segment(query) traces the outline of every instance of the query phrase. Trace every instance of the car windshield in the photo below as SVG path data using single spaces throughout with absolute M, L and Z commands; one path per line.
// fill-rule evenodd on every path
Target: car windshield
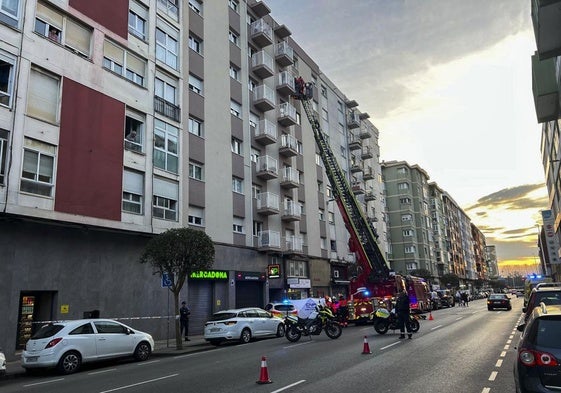
M 295 309 L 294 305 L 293 305 L 280 304 L 275 306 L 275 309 L 279 311 L 291 311 Z
M 31 339 L 39 339 L 48 338 L 53 336 L 57 333 L 64 328 L 64 326 L 59 324 L 46 324 L 48 325 L 43 325 L 38 331 L 34 333 Z
M 220 321 L 235 318 L 237 315 L 237 313 L 233 312 L 222 312 L 218 313 L 215 313 L 215 314 L 211 316 L 210 321 Z
M 561 317 L 559 317 L 554 319 L 550 318 L 540 318 L 537 322 L 535 342 L 536 345 L 541 347 L 561 349 L 561 334 L 558 332 L 561 331 Z

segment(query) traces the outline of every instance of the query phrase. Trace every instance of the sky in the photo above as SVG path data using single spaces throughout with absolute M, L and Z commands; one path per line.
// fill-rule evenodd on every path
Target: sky
M 295 41 L 318 65 L 324 74 L 349 98 L 358 101 L 360 112 L 368 112 L 371 121 L 380 131 L 380 160 L 403 160 L 422 167 L 434 182 L 449 194 L 484 234 L 488 245 L 495 245 L 500 269 L 503 275 L 537 272 L 538 257 L 537 240 L 540 211 L 549 208 L 540 151 L 541 126 L 537 123 L 531 85 L 531 56 L 536 49 L 529 0 L 265 0 L 275 21 L 289 28 Z

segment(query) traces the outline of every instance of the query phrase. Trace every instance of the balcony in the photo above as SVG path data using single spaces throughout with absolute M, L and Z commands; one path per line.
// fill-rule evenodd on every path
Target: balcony
M 352 134 L 350 134 L 349 137 L 349 148 L 351 151 L 356 150 L 362 149 L 362 140 L 359 138 L 358 138 Z
M 537 50 L 540 60 L 542 60 L 561 55 L 561 0 L 531 0 L 531 14 L 536 40 Z
M 264 180 L 268 180 L 278 178 L 278 164 L 277 160 L 267 155 L 265 156 L 261 156 L 257 158 L 256 169 L 256 176 Z
M 298 140 L 294 136 L 287 134 L 283 134 L 281 137 L 281 146 L 278 153 L 286 157 L 292 157 L 298 155 Z
M 285 67 L 293 64 L 293 48 L 289 46 L 287 42 L 284 41 L 277 44 L 275 48 L 275 60 L 280 66 Z
M 350 169 L 351 173 L 355 173 L 362 172 L 363 168 L 361 167 L 360 163 L 356 162 L 352 162 L 351 165 Z
M 273 43 L 273 31 L 271 26 L 267 23 L 266 23 L 264 19 L 259 19 L 251 24 L 250 30 L 251 34 L 250 36 L 254 43 L 261 48 L 265 47 Z
M 260 120 L 258 125 L 255 129 L 255 141 L 265 146 L 276 142 L 278 138 L 277 129 L 276 124 L 268 120 L 264 119 Z
M 291 167 L 284 167 L 282 171 L 282 176 L 280 182 L 281 187 L 286 189 L 290 189 L 299 187 L 300 183 L 300 173 L 295 169 Z
M 371 146 L 364 146 L 362 149 L 361 154 L 361 158 L 364 160 L 373 158 L 373 155 Z
M 375 177 L 372 167 L 368 166 L 363 172 L 363 180 L 373 180 Z
M 360 121 L 359 116 L 357 111 L 353 110 L 354 111 L 349 112 L 347 119 L 347 125 L 349 129 L 351 129 L 358 128 L 360 125 Z
M 267 15 L 271 12 L 270 8 L 264 2 L 260 0 L 249 0 L 248 2 L 248 6 L 253 12 L 256 16 L 261 18 Z
M 534 98 L 535 108 L 538 122 L 542 123 L 555 120 L 560 116 L 559 107 L 560 103 L 559 98 L 559 87 L 556 80 L 555 62 L 556 58 L 551 58 L 540 61 L 537 54 L 532 55 L 532 87 Z
M 278 118 L 277 120 L 279 124 L 286 127 L 291 126 L 297 124 L 296 111 L 295 107 L 290 104 L 286 102 L 279 105 Z
M 265 79 L 273 75 L 274 75 L 274 63 L 273 59 L 267 52 L 263 51 L 258 52 L 253 54 L 251 60 L 251 69 L 253 73 L 261 79 Z
M 167 117 L 175 121 L 180 122 L 180 108 L 174 104 L 163 99 L 163 98 L 154 95 L 154 108 L 155 112 Z
M 357 107 L 359 104 L 354 100 L 346 100 L 345 103 L 346 107 L 350 109 Z
M 371 201 L 373 201 L 377 199 L 377 198 L 374 192 L 373 191 L 369 191 L 365 194 L 364 199 L 366 202 Z
M 257 213 L 264 215 L 271 215 L 280 213 L 280 200 L 279 195 L 268 192 L 263 193 L 259 193 L 257 196 Z
M 275 250 L 280 250 L 281 241 L 281 237 L 279 232 L 270 230 L 265 230 L 267 231 L 262 231 L 258 233 L 258 247 L 260 251 Z
M 360 127 L 359 137 L 362 139 L 366 139 L 371 138 L 372 134 L 371 130 L 369 126 L 364 125 Z
M 265 85 L 260 85 L 255 87 L 253 91 L 253 105 L 258 109 L 263 112 L 271 110 L 275 108 L 275 101 L 276 99 L 274 90 L 269 87 Z
M 284 205 L 283 212 L 282 210 L 281 217 L 282 221 L 288 222 L 299 221 L 301 218 L 301 208 L 300 204 L 290 200 L 285 200 Z
M 285 248 L 287 252 L 298 253 L 303 253 L 303 238 L 299 236 L 293 236 L 288 236 L 286 239 Z
M 278 93 L 284 96 L 289 96 L 295 93 L 294 75 L 288 71 L 283 71 L 278 74 L 278 79 L 276 89 Z
M 276 24 L 273 29 L 275 33 L 276 36 L 280 39 L 284 39 L 288 37 L 292 34 L 291 32 L 284 24 L 280 25 Z
M 352 192 L 356 195 L 361 195 L 365 193 L 364 187 L 362 183 L 359 181 L 353 181 L 351 185 Z

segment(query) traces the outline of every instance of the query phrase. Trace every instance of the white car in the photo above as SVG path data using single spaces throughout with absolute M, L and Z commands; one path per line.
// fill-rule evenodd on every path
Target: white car
M 231 340 L 238 340 L 243 343 L 248 343 L 251 339 L 260 337 L 273 336 L 282 337 L 285 333 L 284 323 L 282 319 L 273 316 L 273 314 L 260 308 L 242 308 L 222 311 L 213 314 L 209 321 L 205 323 L 204 332 L 204 339 L 214 345 L 219 345 L 221 342 Z
M 116 321 L 108 319 L 84 319 L 78 320 L 55 322 L 42 326 L 28 341 L 22 355 L 22 367 L 28 370 L 39 368 L 50 368 L 54 367 L 63 374 L 69 374 L 77 371 L 83 363 L 114 358 L 132 356 L 141 361 L 148 359 L 154 347 L 154 340 L 150 334 L 142 332 Z
M 0 377 L 5 375 L 6 373 L 6 359 L 4 354 L 0 349 Z

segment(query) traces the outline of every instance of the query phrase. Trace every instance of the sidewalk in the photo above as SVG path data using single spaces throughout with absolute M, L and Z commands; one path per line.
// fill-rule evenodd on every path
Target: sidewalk
M 163 340 L 155 341 L 155 347 L 152 353 L 152 357 L 174 356 L 205 351 L 216 348 L 214 346 L 204 340 L 203 335 L 190 336 L 190 341 L 183 341 L 182 344 L 183 348 L 179 350 L 176 347 L 175 337 L 168 340 Z M 7 379 L 16 378 L 25 375 L 25 369 L 21 367 L 21 362 L 18 358 L 18 360 L 7 362 L 7 369 L 4 377 L 0 377 L 0 381 Z M 15 353 L 19 358 L 21 355 L 21 350 Z

